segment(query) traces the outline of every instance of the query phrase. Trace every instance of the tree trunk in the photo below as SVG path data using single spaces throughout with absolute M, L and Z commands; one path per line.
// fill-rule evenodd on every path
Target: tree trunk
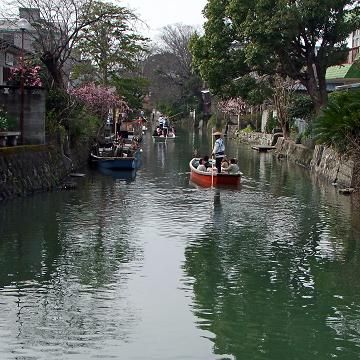
M 328 96 L 326 86 L 326 82 L 325 77 L 326 69 L 325 71 L 319 67 L 316 75 L 312 66 L 310 70 L 308 67 L 308 79 L 302 81 L 302 83 L 306 88 L 314 104 L 315 112 L 317 116 L 323 107 L 327 104 Z
M 58 66 L 58 62 L 56 58 L 51 54 L 46 54 L 41 57 L 41 60 L 46 67 L 53 81 L 53 85 L 58 88 L 64 88 L 64 83 L 62 74 L 61 70 Z

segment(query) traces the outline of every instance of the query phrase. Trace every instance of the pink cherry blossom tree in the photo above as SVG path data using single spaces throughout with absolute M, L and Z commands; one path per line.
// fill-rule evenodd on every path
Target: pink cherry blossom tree
M 14 81 L 20 84 L 21 78 L 23 75 L 24 82 L 24 86 L 39 87 L 43 86 L 42 85 L 42 81 L 40 75 L 41 68 L 38 64 L 34 66 L 28 63 L 22 64 L 21 63 L 16 66 L 11 68 L 10 71 L 10 75 L 9 79 L 10 81 Z
M 237 98 L 232 98 L 224 100 L 221 100 L 218 104 L 218 106 L 219 110 L 226 114 L 231 115 L 235 115 L 237 116 L 238 124 L 238 128 L 240 125 L 240 115 L 245 114 L 247 110 L 247 105 L 245 101 L 240 97 L 235 97 Z
M 81 102 L 92 112 L 103 120 L 105 120 L 110 109 L 118 109 L 120 113 L 124 112 L 128 112 L 130 110 L 127 104 L 123 98 L 116 94 L 115 90 L 110 87 L 101 85 L 97 85 L 94 83 L 90 83 L 80 86 L 82 87 L 74 88 L 69 90 L 69 94 L 75 97 Z

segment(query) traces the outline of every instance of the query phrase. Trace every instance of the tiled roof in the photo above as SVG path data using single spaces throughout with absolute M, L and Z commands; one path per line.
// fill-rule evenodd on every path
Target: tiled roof
M 327 69 L 326 76 L 326 80 L 339 79 L 356 79 L 356 78 L 360 79 L 360 67 L 354 64 L 344 64 L 342 65 L 336 66 L 332 66 Z

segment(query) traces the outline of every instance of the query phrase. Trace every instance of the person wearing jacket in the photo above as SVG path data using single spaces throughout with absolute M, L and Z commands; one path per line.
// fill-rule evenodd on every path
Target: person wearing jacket
M 224 141 L 221 137 L 222 133 L 220 132 L 216 132 L 212 134 L 215 136 L 215 140 L 214 147 L 211 155 L 215 157 L 215 159 L 216 166 L 218 173 L 221 173 L 221 163 L 225 155 L 225 146 Z

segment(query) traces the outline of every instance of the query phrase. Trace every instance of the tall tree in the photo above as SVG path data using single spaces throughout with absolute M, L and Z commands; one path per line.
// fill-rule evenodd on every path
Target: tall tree
M 175 100 L 185 111 L 186 106 L 191 107 L 198 106 L 201 101 L 201 92 L 202 82 L 200 78 L 194 71 L 192 65 L 192 58 L 189 46 L 191 38 L 196 30 L 194 27 L 182 24 L 174 24 L 163 27 L 161 31 L 157 52 L 159 56 L 152 57 L 161 60 L 157 67 L 157 72 L 161 80 L 165 80 L 169 85 L 178 89 L 181 97 Z
M 317 111 L 327 102 L 327 95 L 325 77 L 327 67 L 337 64 L 345 57 L 348 34 L 359 26 L 359 0 L 305 0 L 301 1 L 285 0 L 208 0 L 204 13 L 207 18 L 204 35 L 194 40 L 193 53 L 197 66 L 204 77 L 211 79 L 205 67 L 215 68 L 222 64 L 225 75 L 219 78 L 215 84 L 218 88 L 233 80 L 234 74 L 231 67 L 234 62 L 229 55 L 233 52 L 234 47 L 239 53 L 237 61 L 241 60 L 251 71 L 255 71 L 261 74 L 272 74 L 276 73 L 300 81 L 306 88 L 313 101 Z M 213 36 L 220 45 L 220 52 L 215 54 L 212 46 L 214 41 Z
M 295 81 L 287 77 L 285 79 L 278 75 L 275 75 L 273 81 L 273 89 L 274 89 L 272 98 L 274 106 L 276 110 L 276 115 L 277 121 L 282 130 L 284 137 L 287 138 L 289 137 L 290 127 L 290 108 L 293 95 L 295 88 Z
M 182 84 L 186 81 L 193 76 L 192 65 L 192 60 L 190 51 L 189 44 L 191 37 L 195 31 L 194 27 L 188 25 L 178 24 L 164 26 L 161 31 L 160 38 L 162 43 L 160 44 L 161 48 L 160 52 L 167 52 L 173 55 L 176 62 L 178 66 L 176 68 L 176 73 L 172 80 L 181 84 Z
M 245 55 L 243 47 L 239 45 L 235 29 L 231 25 L 227 18 L 226 11 L 229 0 L 209 0 L 204 10 L 204 14 L 207 20 L 204 26 L 204 34 L 202 35 L 195 33 L 190 42 L 190 49 L 193 59 L 193 65 L 201 75 L 202 79 L 206 81 L 212 92 L 220 97 L 232 97 L 240 95 L 236 91 L 237 86 L 236 80 L 250 72 L 250 68 L 246 63 Z
M 88 8 L 87 19 L 91 24 L 81 30 L 78 48 L 81 52 L 83 60 L 87 60 L 94 66 L 97 71 L 100 82 L 104 84 L 108 84 L 110 79 L 113 75 L 126 70 L 133 70 L 137 64 L 137 56 L 145 50 L 148 39 L 136 33 L 134 25 L 138 19 L 134 13 L 127 8 L 115 5 L 108 2 L 93 1 Z M 108 14 L 106 17 L 100 18 L 104 12 Z
M 85 30 L 89 26 L 96 23 L 101 20 L 112 18 L 113 14 L 106 5 L 95 14 L 93 12 L 93 0 L 13 0 L 11 9 L 17 7 L 22 8 L 25 15 L 33 27 L 33 31 L 29 33 L 34 39 L 34 44 L 35 50 L 38 56 L 47 69 L 50 76 L 55 87 L 65 87 L 65 82 L 64 75 L 68 74 L 74 47 L 78 43 L 80 32 Z M 15 14 L 8 14 L 13 17 Z

